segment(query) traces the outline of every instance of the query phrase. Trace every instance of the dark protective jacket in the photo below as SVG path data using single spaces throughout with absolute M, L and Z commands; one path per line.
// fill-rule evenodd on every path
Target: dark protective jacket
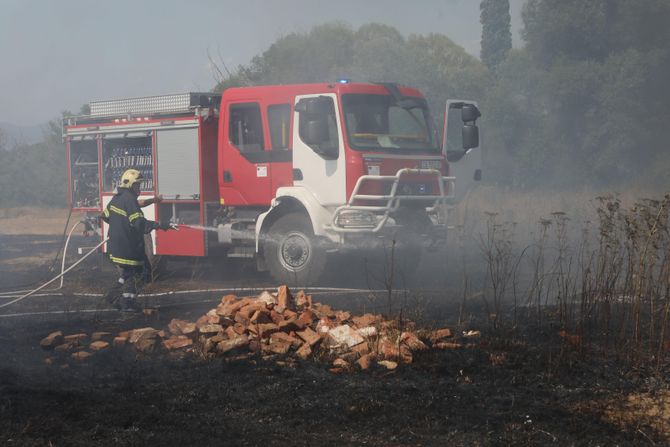
M 119 188 L 117 193 L 103 211 L 102 218 L 109 226 L 108 234 L 109 238 L 107 246 L 110 259 L 116 264 L 128 266 L 140 266 L 144 265 L 145 250 L 144 235 L 160 227 L 157 222 L 145 219 L 137 200 L 137 196 L 128 188 Z

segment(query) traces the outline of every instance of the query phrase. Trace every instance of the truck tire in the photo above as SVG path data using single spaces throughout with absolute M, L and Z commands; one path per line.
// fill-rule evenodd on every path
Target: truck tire
M 326 261 L 326 251 L 314 236 L 311 223 L 307 217 L 299 213 L 292 213 L 281 217 L 271 226 L 265 238 L 263 248 L 264 258 L 272 276 L 283 284 L 294 286 L 302 286 L 315 283 L 323 273 Z

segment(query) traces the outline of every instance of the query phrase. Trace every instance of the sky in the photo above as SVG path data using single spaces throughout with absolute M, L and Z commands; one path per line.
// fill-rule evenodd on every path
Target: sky
M 404 35 L 437 32 L 445 34 L 472 54 L 478 57 L 481 28 L 479 21 L 479 0 L 305 0 L 133 0 L 0 0 L 2 11 L 0 21 L 0 122 L 23 126 L 37 125 L 58 117 L 63 110 L 78 111 L 82 104 L 97 100 L 193 91 L 208 91 L 216 84 L 208 58 L 208 51 L 217 62 L 221 60 L 230 68 L 247 63 L 281 37 L 293 32 L 305 33 L 318 24 L 339 20 L 355 28 L 370 21 L 394 26 Z M 520 12 L 523 0 L 510 0 L 514 46 L 519 46 Z

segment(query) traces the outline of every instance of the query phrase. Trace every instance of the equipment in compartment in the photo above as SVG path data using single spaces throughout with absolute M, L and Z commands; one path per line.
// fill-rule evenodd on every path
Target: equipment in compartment
M 71 179 L 71 199 L 73 208 L 88 209 L 98 209 L 100 205 L 98 159 L 97 141 L 92 140 L 86 141 L 70 141 Z
M 141 183 L 141 191 L 154 191 L 153 164 L 153 160 L 151 138 L 127 138 L 111 139 L 105 140 L 103 145 L 104 177 L 104 191 L 114 191 L 119 185 L 120 178 L 125 170 L 130 169 L 136 169 L 141 172 L 144 179 Z

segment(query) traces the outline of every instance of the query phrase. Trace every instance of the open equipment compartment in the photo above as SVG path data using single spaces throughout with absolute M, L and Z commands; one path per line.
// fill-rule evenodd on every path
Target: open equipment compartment
M 81 137 L 69 140 L 68 145 L 70 165 L 70 186 L 69 184 L 71 205 L 73 209 L 84 210 L 96 210 L 100 209 L 100 184 L 98 150 L 98 142 L 93 136 L 89 136 L 85 139 Z
M 132 168 L 140 171 L 144 179 L 141 183 L 141 191 L 146 192 L 154 191 L 155 187 L 154 182 L 153 155 L 151 132 L 137 132 L 118 134 L 111 134 L 103 135 L 102 143 L 103 165 L 103 192 L 114 192 L 119 185 L 120 179 L 124 171 Z

